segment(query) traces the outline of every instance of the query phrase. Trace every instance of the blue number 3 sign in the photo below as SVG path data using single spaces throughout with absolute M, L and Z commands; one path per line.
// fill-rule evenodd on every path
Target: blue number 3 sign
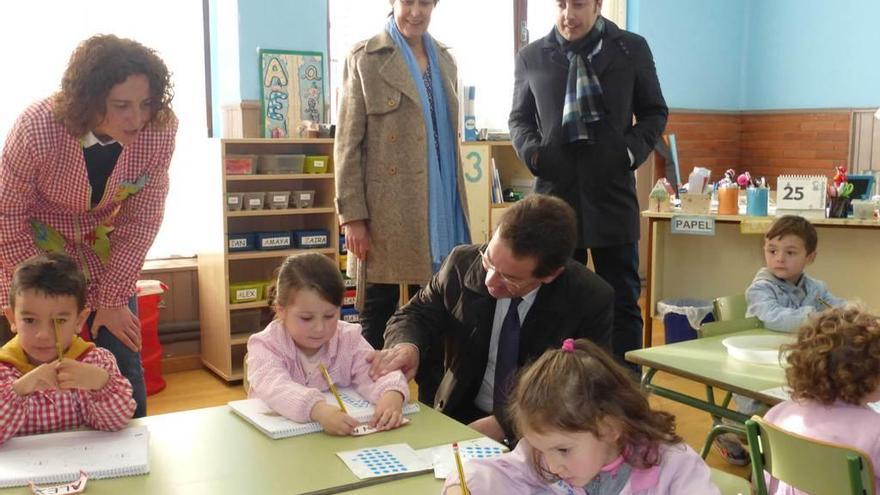
M 478 182 L 482 178 L 483 174 L 481 166 L 482 162 L 482 155 L 476 151 L 472 151 L 466 155 L 466 158 L 473 161 L 472 167 L 476 173 L 472 176 L 468 171 L 464 175 L 465 179 L 469 182 L 474 183 Z

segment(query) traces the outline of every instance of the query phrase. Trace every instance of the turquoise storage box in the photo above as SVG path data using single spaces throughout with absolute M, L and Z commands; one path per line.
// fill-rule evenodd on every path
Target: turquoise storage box
M 293 233 L 295 247 L 300 249 L 325 248 L 329 246 L 329 232 L 325 229 L 316 229 L 312 230 L 294 230 Z

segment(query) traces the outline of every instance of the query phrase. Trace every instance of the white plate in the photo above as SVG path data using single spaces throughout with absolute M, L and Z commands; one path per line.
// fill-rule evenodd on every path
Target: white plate
M 784 360 L 780 358 L 780 354 L 779 349 L 781 345 L 793 343 L 796 339 L 792 336 L 786 335 L 750 335 L 746 336 L 739 336 L 729 337 L 721 341 L 726 348 L 729 356 L 735 359 L 752 363 L 761 364 L 770 364 L 777 365 L 784 364 Z

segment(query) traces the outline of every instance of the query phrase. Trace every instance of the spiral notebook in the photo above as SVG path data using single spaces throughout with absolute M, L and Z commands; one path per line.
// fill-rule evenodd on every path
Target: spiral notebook
M 246 399 L 227 403 L 233 411 L 268 436 L 274 439 L 284 438 L 318 432 L 324 430 L 318 422 L 298 423 L 284 417 L 270 409 L 268 405 L 260 399 Z M 372 418 L 374 411 L 373 405 L 351 388 L 340 388 L 338 391 L 349 415 L 358 421 L 367 422 Z M 419 405 L 415 403 L 404 404 L 403 413 L 406 415 L 415 413 L 419 411 Z M 325 392 L 324 396 L 328 404 L 338 407 L 335 397 L 329 392 Z
M 145 426 L 134 426 L 115 432 L 91 431 L 75 431 L 16 437 L 10 439 L 0 447 L 0 488 L 27 486 L 29 481 L 39 484 L 68 482 L 79 478 L 81 470 L 87 473 L 90 479 L 122 477 L 149 473 L 148 451 L 149 443 L 149 432 Z

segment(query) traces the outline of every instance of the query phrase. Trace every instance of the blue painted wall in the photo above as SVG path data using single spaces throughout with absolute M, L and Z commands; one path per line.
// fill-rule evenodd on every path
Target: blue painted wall
M 646 37 L 653 52 L 661 85 L 668 105 L 672 108 L 738 110 L 743 106 L 743 27 L 746 23 L 747 2 L 738 0 L 630 0 L 628 6 L 628 28 Z
M 750 18 L 750 34 L 744 39 L 749 56 L 745 60 L 747 78 L 745 86 L 746 100 L 744 109 L 872 107 L 880 106 L 880 0 L 786 0 L 758 1 L 750 0 L 754 11 Z
M 880 2 L 875 0 L 676 0 L 628 0 L 628 27 L 646 37 L 653 50 L 663 90 L 670 107 L 682 109 L 745 110 L 870 107 L 880 106 L 880 60 L 876 52 L 880 44 Z
M 325 76 L 327 71 L 328 35 L 327 28 L 328 22 L 327 3 L 323 0 L 239 0 L 238 10 L 239 36 L 240 86 L 241 100 L 259 100 L 260 94 L 258 60 L 258 49 L 263 48 L 320 52 L 324 54 Z M 329 93 L 329 86 L 325 77 L 325 95 Z

